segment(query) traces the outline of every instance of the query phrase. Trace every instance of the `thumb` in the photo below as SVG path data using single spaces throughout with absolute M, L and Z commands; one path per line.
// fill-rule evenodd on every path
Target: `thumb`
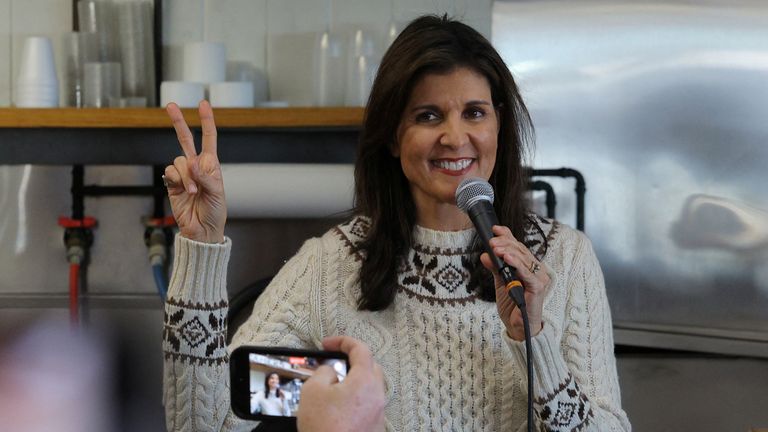
M 312 382 L 319 384 L 330 385 L 334 384 L 338 382 L 337 374 L 332 368 L 326 365 L 323 365 L 316 369 L 312 376 L 308 379 L 307 383 Z

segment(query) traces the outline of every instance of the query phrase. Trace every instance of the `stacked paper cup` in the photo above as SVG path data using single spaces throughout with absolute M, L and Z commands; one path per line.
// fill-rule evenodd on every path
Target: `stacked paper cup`
M 51 41 L 48 37 L 28 37 L 25 42 L 22 54 L 20 67 L 15 86 L 16 93 L 15 102 L 16 107 L 59 107 L 59 89 Z

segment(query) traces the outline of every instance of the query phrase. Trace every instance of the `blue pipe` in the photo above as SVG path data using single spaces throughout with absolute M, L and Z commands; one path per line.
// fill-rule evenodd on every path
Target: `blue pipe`
M 161 264 L 155 264 L 157 265 L 152 265 L 154 280 L 159 294 L 163 302 L 165 302 L 167 293 L 167 284 L 165 281 L 164 266 Z

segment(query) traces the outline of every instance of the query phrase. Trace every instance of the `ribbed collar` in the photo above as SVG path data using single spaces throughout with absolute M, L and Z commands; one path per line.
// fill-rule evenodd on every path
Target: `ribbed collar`
M 420 246 L 428 248 L 449 249 L 467 249 L 471 246 L 475 233 L 475 228 L 457 231 L 440 231 L 422 227 L 417 225 L 414 229 L 413 234 L 414 245 Z

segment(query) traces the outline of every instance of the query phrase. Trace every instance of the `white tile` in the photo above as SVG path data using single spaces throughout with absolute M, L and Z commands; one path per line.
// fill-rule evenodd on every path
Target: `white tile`
M 327 7 L 330 1 L 324 0 L 271 0 L 267 2 L 267 11 L 269 20 L 267 24 L 267 29 L 270 35 L 278 34 L 321 31 L 325 30 L 330 19 L 333 24 L 331 16 Z
M 267 24 L 266 9 L 266 0 L 217 0 L 210 3 L 217 4 L 217 8 L 212 8 L 207 18 L 209 38 L 212 41 L 225 43 L 227 48 L 228 60 L 252 62 L 256 67 L 264 68 L 266 63 L 266 28 Z
M 493 0 L 393 0 L 395 9 L 395 17 L 398 22 L 408 22 L 421 15 L 428 14 L 441 15 L 446 14 L 450 17 L 457 19 L 471 26 L 490 39 L 491 12 Z
M 11 22 L 10 18 L 11 6 L 11 0 L 0 0 L 0 106 L 9 106 L 11 102 L 11 62 L 9 61 L 11 56 Z
M 163 48 L 162 59 L 163 80 L 181 80 L 183 66 L 182 49 L 183 44 L 189 42 L 203 41 L 203 30 L 205 25 L 204 14 L 204 0 L 164 0 L 163 4 L 162 17 L 162 44 Z

